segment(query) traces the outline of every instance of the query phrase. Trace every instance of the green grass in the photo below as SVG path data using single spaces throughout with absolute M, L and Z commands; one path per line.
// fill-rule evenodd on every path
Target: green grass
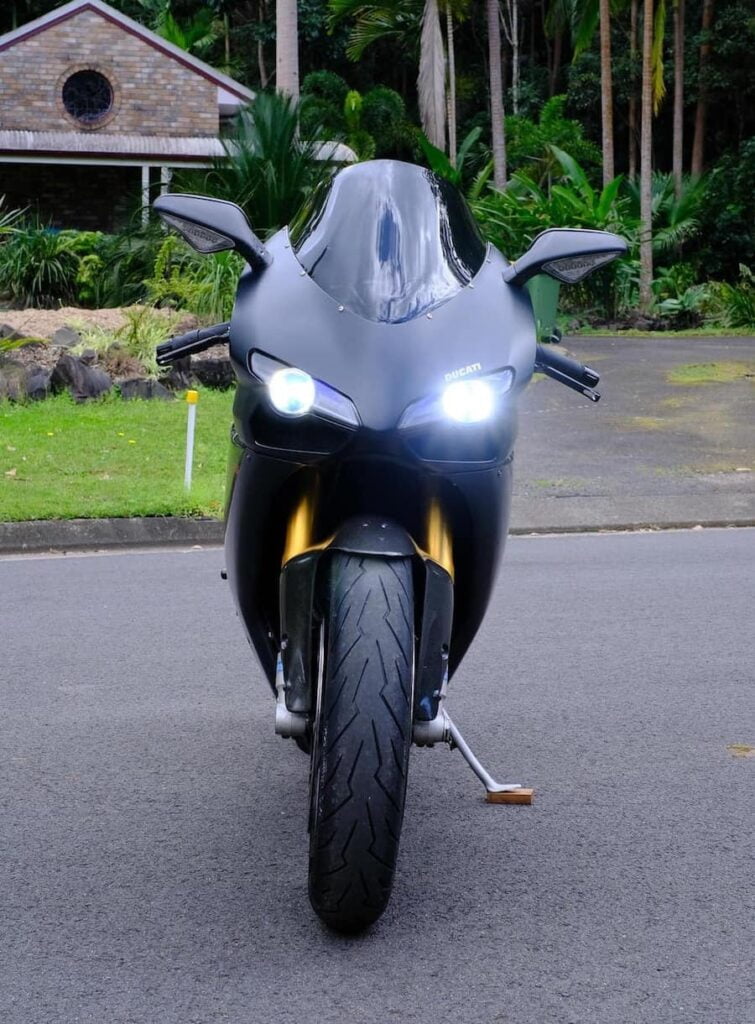
M 708 327 L 673 330 L 653 331 L 631 329 L 609 330 L 585 325 L 564 330 L 564 337 L 594 336 L 610 338 L 617 337 L 631 337 L 663 339 L 685 337 L 719 338 L 736 337 L 752 337 L 755 333 L 755 327 L 747 328 L 720 328 Z
M 701 364 L 687 364 L 679 366 L 667 373 L 666 377 L 669 383 L 677 385 L 692 386 L 721 383 L 730 383 L 741 380 L 750 379 L 755 381 L 755 362 L 741 361 L 721 361 Z
M 183 486 L 187 408 L 185 401 L 125 401 L 113 397 L 78 405 L 65 395 L 41 402 L 18 405 L 0 401 L 0 521 L 85 517 L 177 515 L 221 516 L 233 393 L 201 390 L 197 418 L 192 492 L 185 494 Z

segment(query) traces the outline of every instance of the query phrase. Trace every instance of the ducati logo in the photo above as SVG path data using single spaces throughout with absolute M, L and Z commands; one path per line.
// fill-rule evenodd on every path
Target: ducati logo
M 448 372 L 445 375 L 445 381 L 450 382 L 466 376 L 481 370 L 483 366 L 478 362 Z

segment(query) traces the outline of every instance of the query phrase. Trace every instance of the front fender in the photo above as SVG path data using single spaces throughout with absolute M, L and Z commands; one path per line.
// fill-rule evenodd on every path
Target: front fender
M 447 669 L 453 612 L 453 580 L 447 571 L 423 553 L 405 529 L 397 523 L 377 517 L 362 516 L 347 520 L 326 543 L 292 558 L 282 567 L 280 585 L 280 607 L 283 669 L 286 682 L 285 698 L 288 711 L 309 714 L 313 708 L 317 673 L 315 631 L 318 576 L 329 551 L 337 550 L 359 555 L 387 558 L 412 558 L 415 563 L 415 576 L 420 584 L 415 595 L 415 630 L 417 634 L 417 653 L 415 661 L 415 717 L 431 720 L 437 712 L 438 700 Z

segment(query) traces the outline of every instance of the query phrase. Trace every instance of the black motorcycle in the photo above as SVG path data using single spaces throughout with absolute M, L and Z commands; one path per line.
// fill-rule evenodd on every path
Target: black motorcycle
M 323 921 L 342 932 L 362 929 L 380 917 L 390 896 L 398 852 L 411 744 L 449 743 L 459 748 L 494 802 L 528 802 L 532 793 L 515 784 L 500 785 L 481 767 L 443 707 L 446 691 L 485 615 L 508 528 L 517 401 L 536 368 L 596 401 L 597 374 L 538 341 L 526 281 L 540 272 L 570 284 L 627 250 L 622 238 L 600 231 L 548 230 L 513 265 L 482 239 L 463 197 L 450 184 L 421 168 L 397 161 L 373 161 L 343 169 L 308 200 L 294 222 L 262 245 L 239 206 L 192 195 L 164 195 L 153 206 L 200 253 L 237 249 L 245 259 L 231 322 L 190 332 L 158 347 L 161 366 L 226 340 L 237 379 L 228 476 L 225 540 L 228 578 L 242 621 L 275 696 L 275 730 L 310 754 L 309 889 L 312 906 Z

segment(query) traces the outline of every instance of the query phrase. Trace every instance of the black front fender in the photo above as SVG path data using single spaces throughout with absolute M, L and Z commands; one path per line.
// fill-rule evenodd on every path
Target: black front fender
M 281 570 L 280 603 L 283 666 L 286 683 L 286 704 L 289 711 L 307 714 L 312 711 L 316 682 L 316 607 L 318 576 L 329 551 L 337 550 L 359 555 L 387 558 L 412 558 L 415 563 L 415 576 L 420 584 L 415 595 L 415 629 L 417 634 L 414 707 L 416 719 L 431 720 L 437 713 L 439 695 L 447 670 L 453 613 L 453 581 L 445 569 L 425 557 L 404 528 L 390 520 L 366 516 L 351 519 L 344 523 L 326 544 L 290 559 Z

